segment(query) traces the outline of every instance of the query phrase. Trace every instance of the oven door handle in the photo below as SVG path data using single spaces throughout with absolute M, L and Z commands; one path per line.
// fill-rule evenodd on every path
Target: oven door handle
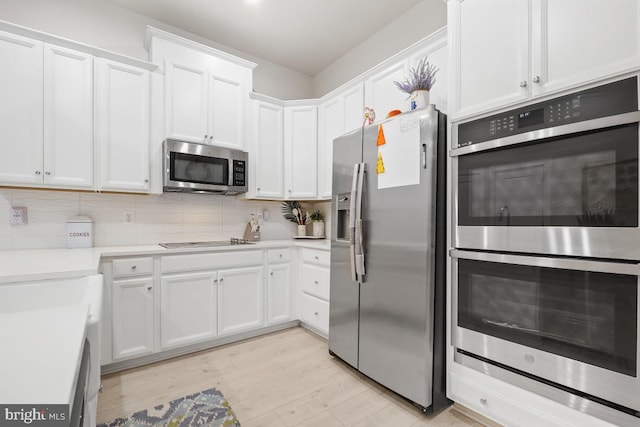
M 582 132 L 609 128 L 610 127 L 640 122 L 640 111 L 635 111 L 627 113 L 606 117 L 537 130 L 529 132 L 488 141 L 471 144 L 451 150 L 450 155 L 454 157 L 473 153 L 486 150 L 499 148 L 521 143 L 535 141 Z
M 537 256 L 519 255 L 500 253 L 496 253 L 468 251 L 453 248 L 450 252 L 450 256 L 455 259 L 462 259 L 530 266 L 548 268 L 557 268 L 582 271 L 588 271 L 619 274 L 640 275 L 640 264 L 627 262 L 612 262 L 596 261 L 555 257 Z

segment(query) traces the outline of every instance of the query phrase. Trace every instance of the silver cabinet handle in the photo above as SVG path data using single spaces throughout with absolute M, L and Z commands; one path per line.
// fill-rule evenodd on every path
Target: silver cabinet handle
M 149 179 L 144 179 L 144 183 L 148 183 L 149 181 Z
M 317 281 L 318 280 L 314 281 L 314 284 L 318 285 L 320 283 Z
M 45 174 L 46 176 L 50 176 L 51 174 L 51 172 L 50 171 L 46 171 Z
M 527 82 L 525 81 L 521 81 L 519 85 L 522 89 L 523 88 L 527 87 Z
M 149 290 L 152 290 L 152 286 L 148 286 L 147 289 L 147 290 L 151 291 Z
M 535 76 L 532 78 L 532 82 L 535 83 L 540 83 L 541 79 L 540 76 Z
M 259 191 L 262 189 L 259 187 L 255 190 Z
M 205 142 L 207 138 L 208 140 L 208 135 L 204 135 L 204 138 Z
M 132 265 L 131 268 L 132 270 L 136 270 L 137 266 L 136 265 Z
M 272 276 L 275 274 L 272 272 L 270 272 L 270 275 Z
M 314 315 L 317 316 L 320 314 L 316 311 L 315 313 L 314 311 Z
M 487 405 L 487 401 L 486 398 L 482 398 L 481 397 L 480 402 L 482 405 Z
M 218 279 L 214 279 L 214 283 L 218 283 Z
M 281 254 L 280 252 L 279 257 L 282 258 L 283 256 L 282 252 Z
M 37 170 L 35 171 L 35 175 L 41 175 L 41 171 Z
M 225 279 L 221 278 L 219 280 L 220 282 L 224 282 L 222 281 Z

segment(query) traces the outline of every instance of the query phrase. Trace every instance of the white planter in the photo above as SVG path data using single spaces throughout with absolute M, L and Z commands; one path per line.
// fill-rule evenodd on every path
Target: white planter
M 420 108 L 425 108 L 429 105 L 430 101 L 430 91 L 426 90 L 417 90 L 412 92 L 410 96 L 410 102 L 411 110 L 422 109 Z
M 306 236 L 306 225 L 297 225 L 297 235 L 300 236 Z
M 312 223 L 313 227 L 312 228 L 314 237 L 324 237 L 325 231 L 325 225 L 324 221 L 313 221 Z

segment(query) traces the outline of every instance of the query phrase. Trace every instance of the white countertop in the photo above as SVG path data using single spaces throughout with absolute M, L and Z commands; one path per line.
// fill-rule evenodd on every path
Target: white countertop
M 295 240 L 277 240 L 261 241 L 254 244 L 226 246 L 220 247 L 167 249 L 157 245 L 126 246 L 68 249 L 64 248 L 56 249 L 31 249 L 0 251 L 0 283 L 6 283 L 44 280 L 91 275 L 97 274 L 101 257 L 110 257 L 149 255 L 225 251 L 237 251 L 286 247 L 304 247 L 330 250 L 330 240 L 324 239 L 297 239 Z
M 46 309 L 25 311 L 0 315 L 0 342 L 3 343 L 0 353 L 0 401 L 4 404 L 72 404 L 77 374 L 82 355 L 88 309 L 88 305 L 73 305 Z

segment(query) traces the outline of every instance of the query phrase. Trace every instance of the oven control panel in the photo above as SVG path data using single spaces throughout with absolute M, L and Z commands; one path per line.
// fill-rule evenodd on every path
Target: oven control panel
M 638 81 L 637 76 L 619 81 L 596 87 L 495 115 L 458 125 L 458 147 L 493 140 L 537 130 L 593 119 L 621 114 L 638 110 Z

